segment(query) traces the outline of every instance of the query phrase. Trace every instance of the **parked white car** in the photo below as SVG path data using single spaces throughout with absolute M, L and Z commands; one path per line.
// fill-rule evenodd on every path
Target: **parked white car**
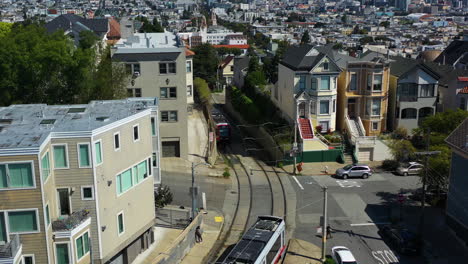
M 337 246 L 332 248 L 332 257 L 337 264 L 358 264 L 358 263 L 349 249 L 343 246 Z

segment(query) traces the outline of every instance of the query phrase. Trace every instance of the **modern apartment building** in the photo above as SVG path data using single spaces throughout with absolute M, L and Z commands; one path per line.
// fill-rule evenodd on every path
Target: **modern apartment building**
M 163 157 L 181 157 L 187 160 L 188 150 L 188 139 L 187 116 L 193 102 L 193 70 L 192 57 L 194 53 L 185 48 L 177 36 L 169 32 L 162 33 L 141 33 L 119 40 L 112 51 L 112 58 L 117 63 L 125 63 L 127 69 L 132 77 L 128 85 L 128 97 L 159 97 L 160 122 L 162 153 Z
M 0 263 L 36 263 L 76 264 L 95 263 L 129 263 L 153 242 L 152 227 L 155 221 L 154 184 L 159 178 L 159 113 L 157 100 L 153 98 L 142 98 L 111 101 L 93 101 L 86 105 L 59 105 L 55 106 L 42 104 L 16 105 L 0 108 L 0 253 Z
M 408 59 L 400 58 L 393 58 L 390 65 L 391 71 L 389 90 L 390 95 L 388 116 L 390 121 L 388 129 L 393 130 L 399 127 L 405 128 L 410 133 L 421 124 L 424 118 L 435 114 L 436 112 L 438 89 L 438 82 L 440 75 L 423 63 Z
M 340 67 L 326 54 L 310 45 L 305 45 L 298 47 L 292 47 L 288 49 L 278 67 L 278 81 L 272 93 L 272 98 L 282 111 L 285 117 L 292 123 L 297 122 L 301 137 L 304 141 L 304 151 L 311 150 L 329 149 L 316 138 L 315 128 L 321 129 L 319 132 L 335 131 L 336 127 L 337 91 L 337 78 L 341 71 Z

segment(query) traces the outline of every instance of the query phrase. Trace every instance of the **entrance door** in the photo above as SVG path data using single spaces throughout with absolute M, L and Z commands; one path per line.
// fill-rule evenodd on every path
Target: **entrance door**
M 56 244 L 56 252 L 57 264 L 70 264 L 69 252 L 68 245 L 67 243 L 63 243 L 59 244 Z
M 6 226 L 4 219 L 4 213 L 2 212 L 0 212 L 0 242 L 4 242 L 6 245 L 7 241 Z
M 348 103 L 347 107 L 348 111 L 348 116 L 351 118 L 355 118 L 356 116 L 356 99 L 352 98 L 353 99 L 348 99 Z
M 303 102 L 299 104 L 299 117 L 302 118 L 306 118 L 306 104 Z
M 71 213 L 71 209 L 69 195 L 69 189 L 67 188 L 59 188 L 61 189 L 57 189 L 58 197 L 59 212 L 60 216 L 64 216 L 72 214 Z

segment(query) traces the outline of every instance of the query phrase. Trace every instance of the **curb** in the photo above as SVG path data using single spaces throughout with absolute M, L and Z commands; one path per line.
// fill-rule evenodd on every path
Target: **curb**
M 221 212 L 221 213 L 223 216 L 223 221 L 219 232 L 217 238 L 210 251 L 211 252 L 215 252 L 212 250 L 216 247 L 216 243 L 221 240 L 219 239 L 222 233 L 222 231 L 225 225 L 225 221 L 224 220 L 225 218 L 224 213 Z M 208 263 L 208 261 L 212 256 L 213 253 L 209 253 L 211 254 L 205 255 L 202 259 L 202 263 Z

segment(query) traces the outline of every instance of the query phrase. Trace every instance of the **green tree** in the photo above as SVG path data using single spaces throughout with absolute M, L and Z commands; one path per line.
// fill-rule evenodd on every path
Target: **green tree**
M 392 140 L 389 146 L 390 150 L 391 153 L 395 160 L 399 162 L 404 162 L 409 161 L 414 157 L 414 153 L 416 150 L 409 140 Z
M 167 186 L 160 185 L 154 192 L 154 197 L 155 207 L 158 208 L 162 208 L 171 203 L 172 203 L 173 199 L 173 195 L 169 187 Z
M 302 36 L 300 44 L 303 45 L 308 44 L 310 41 L 309 31 L 308 33 L 307 29 Z
M 363 37 L 359 39 L 360 44 L 363 45 L 368 44 L 374 41 L 372 37 L 368 36 L 364 37 Z
M 341 43 L 337 43 L 333 45 L 333 49 L 338 50 L 343 49 L 343 44 Z
M 390 26 L 390 22 L 388 21 L 382 21 L 379 25 L 384 27 L 387 28 Z
M 193 82 L 196 93 L 197 94 L 200 101 L 203 105 L 209 105 L 211 101 L 211 92 L 206 81 L 204 79 L 197 77 L 196 77 Z
M 205 43 L 192 49 L 195 53 L 193 60 L 194 77 L 199 77 L 207 81 L 210 86 L 212 86 L 216 83 L 217 75 L 217 69 L 219 62 L 216 49 L 212 45 Z
M 347 17 L 345 13 L 341 18 L 342 23 L 345 24 L 347 23 Z
M 93 32 L 88 30 L 84 30 L 79 33 L 79 47 L 83 49 L 88 49 L 92 47 L 96 44 L 99 39 L 97 35 Z
M 2 22 L 0 22 L 0 38 L 1 38 L 5 36 L 10 32 L 13 25 L 12 23 Z

